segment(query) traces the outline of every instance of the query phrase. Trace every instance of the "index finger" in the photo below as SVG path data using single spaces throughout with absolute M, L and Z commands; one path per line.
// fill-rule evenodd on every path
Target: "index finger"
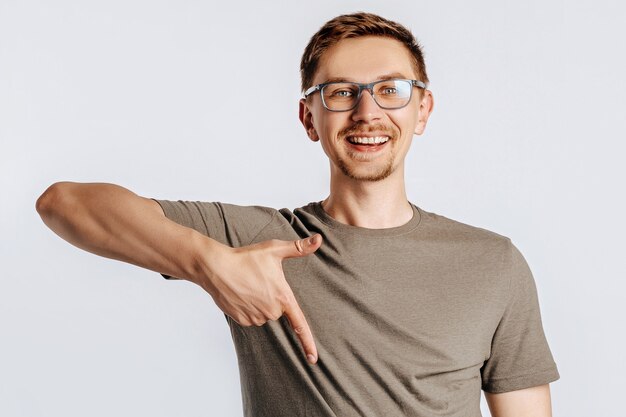
M 317 351 L 312 333 L 303 313 L 295 298 L 292 298 L 293 301 L 284 307 L 284 314 L 287 318 L 291 326 L 297 335 L 303 347 L 308 360 L 311 364 L 315 364 L 317 361 Z

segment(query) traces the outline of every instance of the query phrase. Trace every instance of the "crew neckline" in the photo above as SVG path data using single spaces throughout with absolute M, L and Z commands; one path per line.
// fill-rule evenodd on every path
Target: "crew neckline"
M 422 212 L 420 208 L 411 202 L 409 202 L 413 210 L 413 217 L 406 223 L 397 227 L 375 229 L 356 226 L 351 225 L 340 222 L 329 215 L 324 209 L 322 205 L 322 200 L 308 204 L 312 207 L 314 213 L 318 219 L 331 228 L 340 233 L 351 234 L 355 234 L 374 237 L 383 237 L 396 236 L 411 232 L 420 225 L 422 217 Z

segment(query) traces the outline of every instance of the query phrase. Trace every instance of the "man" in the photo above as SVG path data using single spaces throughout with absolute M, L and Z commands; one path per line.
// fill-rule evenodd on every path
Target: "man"
M 207 291 L 224 313 L 230 327 L 239 362 L 245 416 L 480 416 L 480 389 L 484 390 L 493 417 L 551 416 L 549 383 L 560 378 L 543 332 L 534 279 L 524 259 L 509 238 L 423 210 L 407 200 L 404 179 L 404 161 L 414 135 L 422 134 L 434 105 L 420 46 L 405 27 L 375 15 L 359 13 L 332 18 L 312 38 L 300 62 L 304 97 L 300 102 L 300 119 L 309 138 L 320 143 L 330 162 L 331 178 L 329 198 L 294 210 L 200 202 L 155 200 L 138 196 L 114 184 L 55 183 L 37 200 L 37 209 L 46 224 L 67 241 L 88 251 L 196 283 Z

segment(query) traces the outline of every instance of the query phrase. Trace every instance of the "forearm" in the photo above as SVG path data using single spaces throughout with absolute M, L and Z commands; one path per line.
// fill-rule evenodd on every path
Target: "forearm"
M 207 274 L 206 264 L 213 253 L 222 250 L 224 246 L 192 229 L 178 224 L 166 218 L 157 202 L 139 196 L 127 189 L 114 184 L 60 182 L 49 187 L 38 200 L 36 208 L 45 224 L 59 236 L 73 245 L 97 255 L 129 263 L 158 272 L 196 282 L 200 274 Z

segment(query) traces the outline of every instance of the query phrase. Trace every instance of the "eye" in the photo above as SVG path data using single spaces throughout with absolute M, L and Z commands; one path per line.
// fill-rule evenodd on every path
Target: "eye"
M 386 87 L 381 90 L 380 94 L 387 95 L 393 95 L 397 94 L 397 89 L 394 87 Z
M 344 89 L 342 90 L 337 90 L 332 92 L 331 95 L 335 97 L 341 98 L 345 98 L 350 97 L 353 95 L 353 92 L 349 90 Z

